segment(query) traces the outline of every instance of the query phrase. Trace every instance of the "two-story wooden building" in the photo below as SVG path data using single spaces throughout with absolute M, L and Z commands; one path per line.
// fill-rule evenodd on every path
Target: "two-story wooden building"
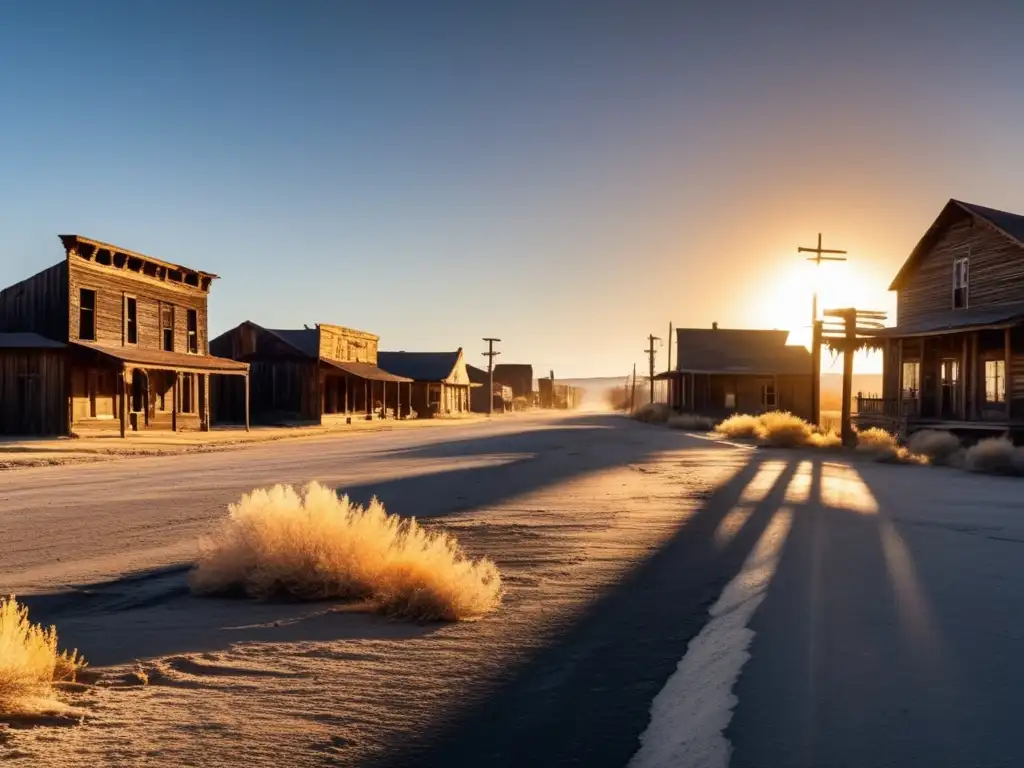
M 897 326 L 879 331 L 875 343 L 884 353 L 883 398 L 859 400 L 861 418 L 877 415 L 894 419 L 908 432 L 927 427 L 957 430 L 1024 431 L 1024 216 L 951 199 L 918 243 L 889 287 L 897 293 Z
M 237 376 L 247 382 L 248 365 L 208 355 L 207 306 L 211 283 L 217 276 L 77 235 L 61 235 L 66 258 L 47 269 L 0 292 L 0 368 L 19 381 L 12 391 L 22 408 L 46 414 L 1 422 L 0 432 L 19 432 L 27 425 L 41 434 L 64 434 L 90 429 L 117 428 L 123 437 L 130 431 L 149 429 L 209 429 L 209 384 L 211 375 Z
M 211 341 L 211 350 L 218 355 L 247 363 L 250 367 L 251 407 L 252 419 L 264 423 L 299 422 L 319 424 L 385 417 L 398 417 L 408 412 L 412 381 L 377 367 L 379 338 L 374 334 L 325 323 L 299 329 L 268 329 L 247 320 Z M 231 381 L 219 381 L 213 390 L 214 420 L 221 422 L 238 422 L 244 407 L 244 392 Z

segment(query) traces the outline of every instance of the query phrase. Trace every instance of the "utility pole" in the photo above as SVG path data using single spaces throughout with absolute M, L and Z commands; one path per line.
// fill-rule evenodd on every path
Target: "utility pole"
M 667 384 L 669 390 L 667 398 L 670 408 L 674 408 L 675 402 L 673 387 L 676 379 L 672 375 L 672 355 L 673 325 L 670 321 L 668 335 L 668 357 L 666 369 L 669 373 L 670 377 Z
M 649 368 L 650 376 L 649 380 L 650 394 L 650 403 L 653 404 L 654 400 L 654 387 L 655 365 L 655 358 L 656 350 L 654 346 L 654 341 L 661 341 L 660 337 L 649 334 L 649 348 L 645 352 L 649 358 Z
M 481 353 L 488 358 L 488 375 L 489 383 L 488 408 L 487 412 L 489 417 L 493 415 L 494 394 L 493 377 L 494 357 L 501 353 L 494 350 L 494 344 L 502 341 L 497 338 L 485 338 L 482 340 L 488 343 L 488 352 Z
M 812 359 L 812 406 L 813 424 L 820 425 L 820 344 L 816 338 L 815 329 L 818 322 L 818 294 L 817 283 L 822 261 L 846 262 L 846 250 L 830 249 L 823 249 L 822 244 L 822 234 L 818 233 L 817 248 L 798 246 L 798 253 L 811 253 L 816 254 L 806 259 L 815 263 L 815 272 L 814 285 L 812 293 L 812 321 L 811 325 L 812 343 L 811 355 Z
M 636 366 L 635 362 L 633 366 L 632 385 L 630 395 L 630 406 L 629 410 L 631 414 L 635 409 L 636 380 Z

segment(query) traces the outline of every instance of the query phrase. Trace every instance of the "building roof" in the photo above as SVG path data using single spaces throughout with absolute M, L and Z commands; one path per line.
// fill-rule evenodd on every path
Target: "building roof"
M 250 364 L 220 357 L 147 349 L 140 349 L 136 347 L 113 347 L 83 342 L 71 342 L 72 346 L 86 349 L 126 364 L 149 368 L 189 372 L 233 374 L 244 375 L 248 370 Z
M 453 373 L 462 355 L 461 348 L 453 352 L 378 352 L 378 365 L 388 372 L 417 381 L 439 382 L 447 380 Z
M 166 261 L 144 254 L 132 251 L 119 246 L 85 237 L 77 234 L 58 235 L 67 251 L 77 245 L 85 245 L 100 249 L 123 254 L 156 264 L 174 270 L 197 274 L 210 279 L 219 279 L 216 274 Z
M 763 374 L 811 374 L 811 356 L 807 349 L 801 346 L 787 346 L 789 331 L 736 329 L 678 328 L 677 333 L 677 370 L 682 371 L 710 373 Z
M 940 334 L 955 330 L 963 330 L 1013 326 L 1024 319 L 1024 301 L 998 305 L 963 309 L 953 309 L 930 315 L 919 320 L 865 333 L 865 335 L 881 338 L 890 337 L 894 338 Z
M 27 332 L 12 332 L 10 333 L 0 333 L 0 349 L 65 349 L 66 345 L 35 333 Z
M 392 374 L 370 363 L 360 362 L 340 361 L 324 358 L 320 358 L 321 363 L 331 366 L 344 372 L 362 379 L 374 381 L 397 382 L 411 382 L 412 379 Z
M 954 199 L 950 199 L 937 218 L 922 237 L 900 269 L 890 285 L 888 290 L 899 290 L 909 275 L 916 267 L 921 258 L 928 252 L 942 233 L 952 221 L 965 215 L 970 216 L 997 230 L 1024 248 L 1024 216 Z
M 311 358 L 320 358 L 319 335 L 317 328 L 305 328 L 303 329 L 263 329 L 277 336 L 304 355 Z

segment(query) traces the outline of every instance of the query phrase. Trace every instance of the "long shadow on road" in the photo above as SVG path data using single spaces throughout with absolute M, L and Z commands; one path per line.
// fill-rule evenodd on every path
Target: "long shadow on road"
M 536 654 L 483 689 L 433 733 L 401 745 L 380 761 L 383 765 L 396 766 L 624 766 L 639 747 L 638 737 L 648 722 L 650 704 L 708 618 L 708 609 L 739 569 L 782 502 L 795 467 L 792 462 L 752 452 L 749 462 L 721 487 L 655 553 L 585 609 Z M 746 524 L 726 543 L 720 543 L 719 528 L 767 461 L 779 472 L 761 500 L 752 502 Z

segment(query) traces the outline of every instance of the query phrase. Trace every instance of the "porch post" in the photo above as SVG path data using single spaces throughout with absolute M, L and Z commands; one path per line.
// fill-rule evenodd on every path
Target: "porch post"
M 897 374 L 896 379 L 897 383 L 896 394 L 896 402 L 895 413 L 898 418 L 904 416 L 904 381 L 903 370 L 904 340 L 900 337 L 897 344 Z
M 979 387 L 981 376 L 979 370 L 979 333 L 976 331 L 971 334 L 970 367 L 970 385 L 971 389 L 970 406 L 970 419 L 977 420 L 980 415 L 980 387 Z
M 249 372 L 247 371 L 245 375 L 245 426 L 246 432 L 250 432 L 250 381 Z
M 172 388 L 172 431 L 177 432 L 177 419 L 179 403 L 179 398 L 180 374 L 176 371 L 173 373 L 174 377 Z
M 351 389 L 351 384 L 352 380 L 350 376 L 346 375 L 344 379 L 345 385 L 345 409 L 346 417 L 351 417 L 351 399 L 350 395 Z
M 364 380 L 364 409 L 367 414 L 371 411 L 369 400 L 369 382 L 366 380 Z
M 123 366 L 118 376 L 119 390 L 119 409 L 120 431 L 120 438 L 126 438 L 126 429 L 127 415 L 126 411 L 127 405 L 126 401 L 128 388 L 127 369 Z
M 969 365 L 969 343 L 968 334 L 962 335 L 961 368 L 961 381 L 958 394 L 959 401 L 958 406 L 961 418 L 966 420 L 968 418 L 967 405 L 967 388 L 969 381 L 968 375 Z M 973 370 L 970 376 L 973 379 Z
M 1008 327 L 1004 332 L 1004 383 L 1007 421 L 1012 420 L 1013 414 L 1013 391 L 1014 387 L 1013 383 L 1012 366 L 1013 362 L 1012 343 L 1012 329 Z
M 401 381 L 396 382 L 396 404 L 395 419 L 401 419 Z

